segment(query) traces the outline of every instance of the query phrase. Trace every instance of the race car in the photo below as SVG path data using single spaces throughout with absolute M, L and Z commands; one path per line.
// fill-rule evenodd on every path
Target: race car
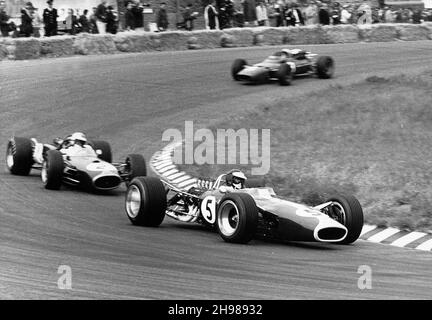
M 29 175 L 32 169 L 41 170 L 41 179 L 46 189 L 56 190 L 60 189 L 62 183 L 72 186 L 83 187 L 91 191 L 106 191 L 118 188 L 123 181 L 127 183 L 137 176 L 146 176 L 146 163 L 142 155 L 136 154 L 129 154 L 123 163 L 112 163 L 112 154 L 110 144 L 105 141 L 99 140 L 88 141 L 83 133 L 77 132 L 62 139 L 58 138 L 54 139 L 52 144 L 44 144 L 39 142 L 34 138 L 13 137 L 8 141 L 6 155 L 6 165 L 9 172 L 15 175 Z
M 319 56 L 310 52 L 300 49 L 283 49 L 269 56 L 264 61 L 250 66 L 244 59 L 236 59 L 233 63 L 231 69 L 231 74 L 234 80 L 239 81 L 244 81 L 254 83 L 264 83 L 270 80 L 277 80 L 280 85 L 287 85 L 291 84 L 292 79 L 296 76 L 317 75 L 320 79 L 327 79 L 333 76 L 335 68 L 335 63 L 332 57 L 326 56 Z
M 252 181 L 244 183 L 240 183 L 240 187 L 235 185 L 235 171 L 219 175 L 215 181 L 207 180 L 199 180 L 197 184 L 186 191 L 178 188 L 166 181 L 153 177 L 136 177 L 128 186 L 125 203 L 125 211 L 132 224 L 153 227 L 159 226 L 166 215 L 179 221 L 203 224 L 218 231 L 223 240 L 234 243 L 248 243 L 253 237 L 258 236 L 285 241 L 312 241 L 350 244 L 357 240 L 363 227 L 363 211 L 359 202 L 353 195 L 336 195 L 329 197 L 327 201 L 314 207 L 292 202 L 277 196 L 272 188 L 265 186 L 263 182 Z

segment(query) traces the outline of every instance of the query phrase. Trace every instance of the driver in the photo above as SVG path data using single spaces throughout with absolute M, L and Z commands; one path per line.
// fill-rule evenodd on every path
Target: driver
M 242 189 L 245 188 L 245 183 L 247 179 L 246 175 L 241 171 L 237 169 L 234 169 L 226 174 L 226 185 L 231 187 L 236 190 Z
M 61 148 L 62 148 L 64 153 L 68 155 L 92 155 L 95 153 L 93 149 L 90 145 L 87 144 L 87 139 L 85 134 L 81 132 L 76 132 L 71 135 L 70 135 L 65 138 Z

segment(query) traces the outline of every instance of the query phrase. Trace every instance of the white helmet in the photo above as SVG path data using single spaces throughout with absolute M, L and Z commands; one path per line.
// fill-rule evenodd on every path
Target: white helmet
M 87 139 L 85 134 L 81 132 L 76 132 L 74 133 L 70 136 L 70 140 L 75 141 L 75 142 L 78 141 L 82 142 L 83 145 L 86 141 L 87 143 Z
M 227 185 L 229 185 L 233 187 L 235 189 L 240 189 L 244 188 L 245 182 L 247 179 L 247 178 L 243 172 L 239 170 L 235 169 L 228 173 L 226 179 Z

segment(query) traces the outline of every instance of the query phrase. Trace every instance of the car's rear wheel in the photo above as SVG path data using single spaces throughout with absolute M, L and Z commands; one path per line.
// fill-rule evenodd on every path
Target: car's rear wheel
M 335 64 L 333 59 L 331 57 L 327 56 L 321 56 L 317 58 L 316 68 L 316 72 L 318 77 L 322 79 L 328 79 L 332 77 L 334 73 L 335 68 Z
M 22 175 L 24 176 L 29 175 L 33 164 L 34 163 L 32 153 L 33 155 L 33 149 L 31 140 L 27 138 L 14 137 L 7 143 L 6 158 L 6 167 L 12 174 L 17 175 Z
M 332 204 L 324 209 L 326 214 L 331 218 L 337 221 L 346 227 L 348 231 L 347 235 L 343 241 L 337 242 L 343 244 L 349 244 L 355 242 L 359 237 L 361 233 L 363 227 L 364 219 L 362 208 L 358 200 L 354 196 L 350 195 L 335 195 L 331 197 L 325 202 L 332 202 Z
M 291 71 L 291 67 L 288 64 L 284 63 L 280 65 L 278 70 L 277 73 L 277 78 L 279 82 L 279 84 L 284 86 L 289 85 L 290 85 L 293 77 L 293 75 Z
M 167 205 L 166 192 L 163 183 L 158 179 L 154 177 L 138 177 L 133 179 L 129 185 L 126 194 L 125 207 L 127 215 L 132 224 L 137 225 L 151 227 L 156 227 L 160 225 L 164 218 Z
M 42 164 L 41 178 L 44 185 L 46 189 L 52 190 L 56 190 L 60 189 L 62 181 L 64 168 L 64 164 L 63 157 L 60 151 L 56 150 L 50 150 L 46 152 L 46 157 Z
M 238 73 L 242 70 L 244 69 L 245 65 L 247 65 L 247 64 L 246 60 L 242 59 L 236 59 L 233 63 L 231 69 L 231 74 L 234 80 L 239 81 Z
M 109 163 L 113 162 L 112 161 L 112 153 L 110 144 L 108 142 L 101 140 L 94 140 L 89 142 L 89 145 L 92 146 L 98 155 L 98 158 Z
M 220 235 L 226 242 L 237 243 L 248 243 L 252 238 L 256 232 L 258 224 L 258 210 L 255 201 L 249 194 L 243 193 L 232 193 L 226 195 L 221 199 L 217 213 L 217 228 Z
M 141 176 L 146 176 L 147 174 L 146 166 L 146 162 L 143 156 L 139 154 L 129 154 L 126 158 L 125 162 L 126 164 L 126 171 L 128 174 L 128 180 L 130 181 L 136 177 Z

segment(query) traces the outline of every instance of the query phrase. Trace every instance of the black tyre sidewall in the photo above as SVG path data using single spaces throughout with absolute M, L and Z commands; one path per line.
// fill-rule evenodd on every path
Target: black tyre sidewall
M 327 65 L 330 60 L 333 68 L 334 68 L 334 61 L 331 57 L 327 56 L 320 56 L 317 61 L 316 68 L 317 74 L 319 78 L 324 79 L 328 79 L 332 77 L 333 75 L 333 73 L 329 75 L 327 71 Z
M 130 169 L 129 181 L 133 180 L 136 177 L 143 176 L 147 176 L 147 173 L 146 162 L 143 156 L 139 154 L 129 154 L 126 159 L 126 163 L 129 163 L 129 171 Z
M 47 167 L 46 169 L 47 179 L 45 183 L 45 188 L 51 190 L 56 190 L 60 189 L 62 181 L 63 176 L 64 166 L 63 157 L 60 151 L 56 150 L 49 150 L 46 155 L 46 159 L 45 162 Z
M 281 64 L 277 72 L 277 77 L 280 85 L 286 86 L 291 84 L 291 70 L 290 66 L 284 63 L 282 64 Z
M 234 80 L 238 81 L 239 80 L 237 76 L 238 72 L 240 72 L 244 67 L 248 63 L 243 59 L 236 59 L 233 63 L 231 69 L 231 74 Z
M 127 208 L 125 208 L 128 217 L 132 224 L 137 225 L 151 227 L 156 227 L 160 225 L 164 218 L 167 205 L 166 194 L 165 189 L 162 183 L 158 178 L 152 177 L 137 177 L 131 181 L 126 194 L 126 200 L 128 196 L 129 189 L 136 185 L 141 194 L 141 203 L 138 214 L 135 218 L 131 217 L 127 212 Z
M 34 163 L 33 158 L 33 148 L 31 140 L 27 138 L 15 137 L 8 141 L 6 153 L 11 148 L 12 152 L 14 163 L 12 167 L 7 169 L 13 174 L 16 175 L 22 175 L 24 176 L 29 175 L 33 164 Z
M 249 194 L 243 193 L 232 193 L 225 195 L 221 200 L 217 212 L 217 221 L 216 226 L 219 233 L 223 240 L 227 242 L 236 243 L 248 243 L 252 239 L 256 232 L 258 224 L 258 209 L 254 200 Z M 233 201 L 237 207 L 239 214 L 239 224 L 236 231 L 232 235 L 228 236 L 224 235 L 221 230 L 219 226 L 219 221 L 220 209 L 222 208 L 223 204 L 227 200 Z
M 355 242 L 359 237 L 361 233 L 363 227 L 364 221 L 363 211 L 361 206 L 358 200 L 354 196 L 350 195 L 336 195 L 329 197 L 328 201 L 337 202 L 342 206 L 345 212 L 345 218 L 346 220 L 344 224 L 348 231 L 348 233 L 344 240 L 338 243 L 345 244 L 349 244 Z

